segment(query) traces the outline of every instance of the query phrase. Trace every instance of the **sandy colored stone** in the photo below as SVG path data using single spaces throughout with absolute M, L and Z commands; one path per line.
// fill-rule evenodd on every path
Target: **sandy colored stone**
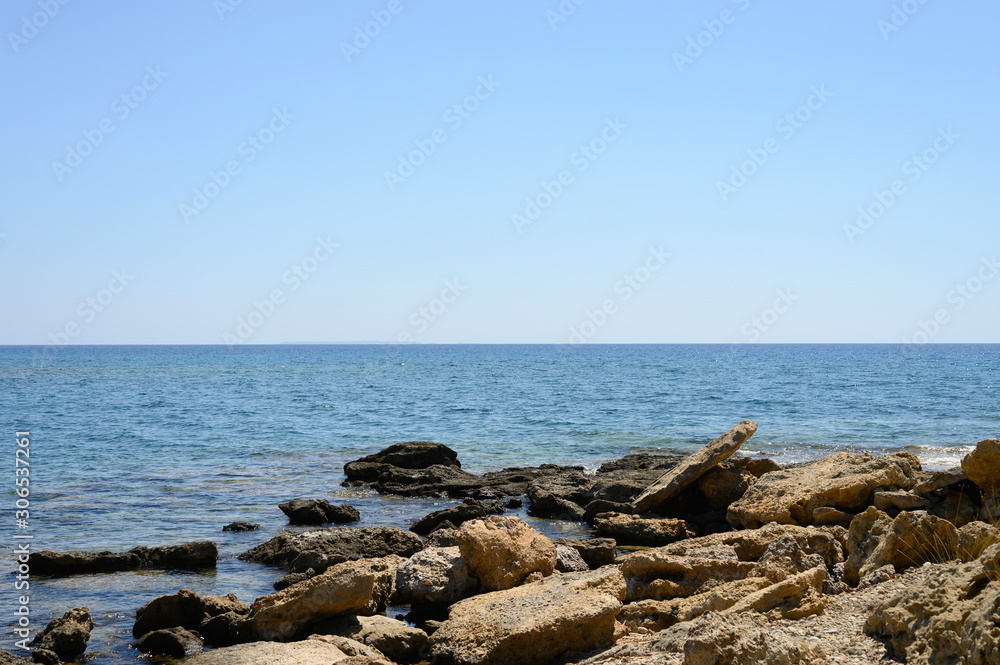
M 402 621 L 382 615 L 364 616 L 346 615 L 326 620 L 312 625 L 311 629 L 320 634 L 328 634 L 346 637 L 373 648 L 391 660 L 403 663 L 412 663 L 421 660 L 421 654 L 427 642 L 427 635 L 423 630 L 410 626 Z
M 401 604 L 430 603 L 450 605 L 473 593 L 480 585 L 462 556 L 458 547 L 437 548 L 430 547 L 415 554 L 400 565 L 396 573 L 396 584 L 393 602 Z
M 931 502 L 927 499 L 914 493 L 900 490 L 893 491 L 875 491 L 873 498 L 873 505 L 880 510 L 886 511 L 895 510 L 899 511 L 904 510 L 921 510 L 929 507 Z
M 693 596 L 723 582 L 746 578 L 753 575 L 757 569 L 757 564 L 738 560 L 679 556 L 667 553 L 662 547 L 633 553 L 620 558 L 616 565 L 622 572 L 627 584 L 626 598 L 630 601 L 646 599 L 662 599 Z
M 643 628 L 654 631 L 662 630 L 677 623 L 691 620 L 709 611 L 718 612 L 729 608 L 748 595 L 771 585 L 772 581 L 762 577 L 750 577 L 722 583 L 708 591 L 691 596 L 666 600 L 646 599 L 624 605 L 618 616 L 618 621 L 632 628 Z
M 592 524 L 600 537 L 614 538 L 617 543 L 624 545 L 643 545 L 657 547 L 693 536 L 684 520 L 671 518 L 646 518 L 638 516 L 611 512 L 597 514 Z
M 529 575 L 536 572 L 545 577 L 554 573 L 557 556 L 555 545 L 549 539 L 516 517 L 505 516 L 466 522 L 458 531 L 457 538 L 462 557 L 485 588 L 492 590 L 508 589 L 524 582 Z
M 976 444 L 976 448 L 961 459 L 961 466 L 969 479 L 985 492 L 995 492 L 1000 490 L 1000 439 L 984 439 Z
M 666 554 L 687 555 L 702 548 L 731 547 L 741 561 L 759 561 L 773 541 L 785 537 L 794 538 L 797 547 L 807 554 L 816 553 L 821 555 L 829 568 L 843 560 L 843 553 L 831 528 L 813 528 L 782 524 L 772 523 L 759 528 L 720 533 L 684 540 L 661 548 Z
M 318 640 L 306 640 L 292 643 L 258 642 L 216 649 L 196 655 L 181 661 L 185 665 L 328 665 L 339 664 L 348 665 L 349 657 L 334 645 Z
M 954 467 L 946 470 L 939 470 L 918 474 L 918 479 L 912 490 L 915 494 L 924 494 L 956 484 L 968 478 L 964 470 L 960 467 Z
M 927 561 L 942 562 L 958 556 L 958 529 L 949 521 L 921 512 L 902 512 L 893 520 L 873 506 L 853 519 L 849 531 L 848 558 L 845 564 L 845 580 L 848 584 L 857 585 L 860 579 L 879 568 L 891 564 L 898 570 L 922 564 Z
M 774 584 L 749 594 L 724 611 L 728 613 L 738 613 L 752 610 L 762 613 L 771 613 L 782 618 L 799 618 L 821 611 L 825 605 L 825 601 L 822 597 L 822 586 L 828 575 L 826 568 L 820 566 L 787 578 Z

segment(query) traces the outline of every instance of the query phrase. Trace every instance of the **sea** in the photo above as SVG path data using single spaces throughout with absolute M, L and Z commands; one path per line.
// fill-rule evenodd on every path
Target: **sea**
M 546 463 L 573 464 L 594 470 L 604 461 L 639 451 L 690 452 L 749 417 L 760 426 L 740 452 L 786 464 L 817 459 L 838 451 L 913 452 L 927 469 L 953 467 L 981 439 L 1000 436 L 1000 345 L 355 345 L 195 346 L 0 346 L 0 454 L 6 458 L 0 477 L 0 553 L 9 577 L 0 587 L 0 647 L 20 654 L 17 609 L 27 605 L 32 632 L 73 607 L 88 606 L 95 622 L 86 660 L 94 665 L 140 662 L 130 633 L 136 609 L 153 598 L 187 588 L 203 595 L 234 593 L 246 603 L 269 592 L 281 569 L 239 561 L 235 556 L 289 527 L 277 504 L 293 498 L 324 498 L 357 506 L 363 525 L 408 526 L 423 514 L 458 503 L 450 500 L 390 498 L 343 485 L 342 464 L 399 441 L 432 440 L 454 448 L 464 468 L 473 472 Z M 30 590 L 17 590 L 17 549 L 28 542 L 33 550 L 117 551 L 206 539 L 217 542 L 221 558 L 214 572 L 142 571 L 48 579 L 28 575 Z M 16 495 L 18 432 L 28 432 L 29 495 Z M 587 537 L 585 525 L 531 518 L 520 514 L 547 535 Z M 234 520 L 260 523 L 260 531 L 231 534 L 220 529 Z M 29 514 L 19 525 L 18 500 Z

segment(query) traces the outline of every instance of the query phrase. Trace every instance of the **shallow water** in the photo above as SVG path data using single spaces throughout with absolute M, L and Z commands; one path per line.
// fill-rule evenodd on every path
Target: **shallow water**
M 31 429 L 31 529 L 36 550 L 116 550 L 201 539 L 216 540 L 223 557 L 214 573 L 124 573 L 32 582 L 33 628 L 73 607 L 88 604 L 98 625 L 90 642 L 91 663 L 131 662 L 138 656 L 129 645 L 133 611 L 153 597 L 185 588 L 212 594 L 236 593 L 244 602 L 268 592 L 282 571 L 237 560 L 235 555 L 271 537 L 287 524 L 276 504 L 295 497 L 347 500 L 360 509 L 363 523 L 406 527 L 423 514 L 456 502 L 383 497 L 341 486 L 343 463 L 400 440 L 436 440 L 457 450 L 465 468 L 473 471 L 550 462 L 595 467 L 602 461 L 638 450 L 692 450 L 747 417 L 759 421 L 759 430 L 742 451 L 788 462 L 817 458 L 839 450 L 912 451 L 929 467 L 952 466 L 980 439 L 1000 435 L 1000 345 L 582 346 L 370 346 L 174 347 L 0 347 L 0 423 L 13 457 L 15 430 Z M 0 552 L 13 570 L 13 469 L 0 486 L 11 516 L 0 520 Z M 14 589 L 0 595 L 5 648 L 12 647 Z M 238 534 L 220 532 L 231 521 L 260 522 L 262 531 Z M 578 525 L 542 521 L 537 526 L 549 534 L 582 533 Z

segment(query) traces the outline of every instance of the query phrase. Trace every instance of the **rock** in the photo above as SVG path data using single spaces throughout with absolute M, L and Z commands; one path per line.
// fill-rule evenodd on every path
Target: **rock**
M 556 565 L 556 571 L 561 573 L 578 572 L 590 570 L 590 566 L 584 560 L 577 550 L 571 547 L 557 544 L 556 547 L 557 558 Z
M 727 461 L 720 464 L 708 472 L 697 481 L 697 489 L 714 509 L 726 509 L 729 505 L 742 497 L 751 484 L 757 480 L 757 476 L 744 468 L 737 465 L 731 464 Z
M 54 653 L 61 662 L 75 662 L 85 651 L 94 625 L 88 607 L 70 609 L 60 618 L 55 619 L 48 623 L 41 633 L 37 634 L 30 644 L 36 648 L 35 655 L 40 651 L 46 651 Z M 41 658 L 46 658 L 48 654 L 40 654 Z
M 36 649 L 33 653 L 31 662 L 37 663 L 41 665 L 60 665 L 61 661 L 58 655 L 53 651 L 46 649 Z
M 532 584 L 472 597 L 451 606 L 448 619 L 430 636 L 431 658 L 458 665 L 520 663 L 545 664 L 569 651 L 587 651 L 610 644 L 615 637 L 615 616 L 619 612 L 625 591 L 625 581 L 615 568 L 608 567 L 601 570 L 552 576 Z
M 993 518 L 986 509 L 982 509 L 969 493 L 963 490 L 950 489 L 945 492 L 943 497 L 939 497 L 938 501 L 928 509 L 928 513 L 950 521 L 958 527 L 962 526 L 981 518 L 985 521 L 992 521 Z M 981 512 L 986 514 L 980 515 Z
M 695 453 L 687 457 L 650 486 L 638 497 L 633 501 L 634 513 L 641 513 L 656 507 L 677 494 L 719 463 L 734 453 L 757 429 L 757 422 L 750 420 L 745 420 Z
M 888 564 L 868 573 L 862 578 L 858 585 L 859 589 L 867 588 L 890 580 L 896 577 L 896 569 L 892 564 Z
M 659 631 L 681 622 L 690 621 L 709 611 L 718 612 L 727 609 L 749 594 L 770 586 L 772 581 L 762 577 L 750 577 L 725 582 L 713 587 L 708 591 L 691 596 L 662 600 L 646 599 L 624 605 L 618 616 L 618 621 L 633 628 L 639 627 L 654 631 Z
M 428 441 L 412 441 L 393 444 L 376 453 L 345 464 L 344 473 L 350 479 L 356 479 L 352 474 L 354 469 L 358 468 L 359 463 L 384 464 L 406 469 L 423 469 L 436 465 L 462 467 L 455 451 L 444 445 Z
M 634 515 L 624 515 L 617 513 L 601 513 L 594 517 L 594 526 L 599 536 L 614 538 L 617 543 L 628 545 L 662 546 L 694 535 L 683 520 L 668 518 L 644 518 Z
M 338 614 L 370 614 L 383 610 L 392 592 L 397 568 L 404 560 L 400 557 L 392 555 L 377 559 L 367 559 L 336 564 L 320 575 L 276 593 L 256 599 L 246 623 L 250 631 L 261 639 L 274 640 L 286 640 L 295 636 L 306 624 Z
M 927 499 L 911 492 L 898 490 L 896 491 L 876 491 L 874 494 L 874 507 L 885 512 L 893 511 L 912 510 L 918 510 L 930 507 L 931 502 Z
M 433 531 L 428 538 L 426 544 L 427 547 L 458 547 L 458 542 L 457 537 L 458 533 L 458 529 L 450 527 L 443 528 L 443 525 L 449 523 L 442 523 L 439 528 Z
M 825 567 L 820 566 L 786 578 L 776 583 L 749 594 L 727 609 L 725 613 L 739 613 L 753 610 L 762 614 L 768 613 L 772 618 L 791 619 L 798 619 L 821 612 L 827 603 L 822 594 L 823 583 L 828 579 L 828 573 Z
M 631 503 L 618 503 L 601 499 L 597 499 L 587 504 L 584 509 L 584 521 L 592 525 L 597 515 L 604 513 L 616 513 L 626 515 L 634 513 Z
M 1000 518 L 1000 439 L 986 439 L 977 443 L 976 448 L 961 459 L 961 466 L 970 480 L 978 486 L 982 492 L 984 508 L 989 519 L 995 519 Z
M 145 604 L 137 610 L 132 632 L 134 638 L 140 638 L 151 631 L 180 627 L 189 630 L 198 630 L 204 620 L 208 617 L 205 601 L 192 591 L 184 589 L 175 594 L 161 596 Z
M 478 500 L 469 498 L 457 506 L 433 512 L 414 523 L 409 529 L 415 533 L 422 535 L 430 534 L 446 522 L 454 529 L 469 520 L 485 518 L 489 514 L 496 514 L 504 512 L 505 508 L 500 502 L 491 502 L 485 503 Z
M 401 621 L 384 616 L 359 616 L 349 615 L 320 622 L 310 628 L 317 633 L 338 635 L 349 638 L 376 649 L 393 661 L 403 663 L 414 663 L 421 660 L 421 652 L 426 645 L 428 637 L 424 631 L 410 626 Z
M 617 556 L 617 542 L 611 538 L 593 538 L 587 539 L 565 538 L 555 538 L 553 544 L 570 547 L 576 550 L 591 569 L 596 569 L 615 562 Z
M 475 592 L 479 585 L 468 565 L 462 558 L 458 547 L 439 548 L 429 547 L 413 555 L 399 566 L 396 573 L 395 592 L 392 602 L 400 604 L 414 604 L 429 603 L 443 605 L 450 605 Z
M 720 547 L 732 548 L 740 561 L 751 562 L 759 561 L 767 551 L 773 541 L 789 536 L 795 540 L 795 546 L 805 554 L 819 554 L 829 568 L 845 559 L 836 536 L 826 529 L 812 528 L 772 523 L 759 528 L 725 533 L 720 533 L 682 541 L 660 548 L 664 553 L 676 555 L 693 555 L 694 551 L 707 547 L 713 548 Z
M 367 660 L 353 661 L 349 661 L 351 665 L 369 665 L 370 660 L 375 662 L 371 665 L 383 665 L 388 662 L 385 655 L 375 648 L 350 638 L 337 635 L 317 635 L 313 634 L 307 639 L 311 640 L 315 640 L 335 646 L 345 654 L 350 657 L 357 657 Z
M 334 645 L 320 640 L 310 639 L 292 643 L 258 642 L 216 649 L 199 654 L 181 661 L 185 665 L 332 665 L 336 663 L 350 664 L 349 657 Z
M 4 650 L 0 650 L 0 665 L 31 665 L 32 660 L 16 655 Z M 56 660 L 58 663 L 58 656 L 49 651 Z
M 955 467 L 945 470 L 939 470 L 931 472 L 924 472 L 917 477 L 917 481 L 912 490 L 915 494 L 924 494 L 948 487 L 959 483 L 968 479 L 967 473 L 960 467 Z
M 887 642 L 892 656 L 911 665 L 941 665 L 959 663 L 978 664 L 995 663 L 1000 652 L 1000 630 L 996 625 L 996 617 L 1000 603 L 1000 585 L 997 581 L 1000 564 L 1000 545 L 993 545 L 978 559 L 968 563 L 954 563 L 945 566 L 922 582 L 907 588 L 876 607 L 863 625 L 866 633 Z
M 919 461 L 910 453 L 895 453 L 879 457 L 868 453 L 838 453 L 820 460 L 795 468 L 767 473 L 752 485 L 740 500 L 729 506 L 727 518 L 732 525 L 754 528 L 770 522 L 805 525 L 813 523 L 813 512 L 820 507 L 831 507 L 847 512 L 859 512 L 869 504 L 876 489 L 908 489 L 914 485 L 916 476 L 921 470 Z
M 310 568 L 303 572 L 290 573 L 279 579 L 272 585 L 275 591 L 280 591 L 293 585 L 310 579 L 318 574 L 316 570 L 312 568 Z
M 487 520 L 478 520 L 467 522 L 460 528 L 457 537 L 462 558 L 468 563 L 471 570 L 484 586 L 490 590 L 508 589 L 524 582 L 530 574 L 537 572 L 544 576 L 550 575 L 554 572 L 557 556 L 554 544 L 550 540 L 515 517 L 492 517 Z
M 1000 529 L 993 525 L 980 521 L 974 521 L 965 525 L 958 530 L 958 545 L 957 550 L 958 558 L 967 562 L 977 559 L 992 545 L 1000 542 Z
M 795 640 L 772 631 L 764 618 L 754 614 L 707 613 L 693 621 L 675 626 L 661 633 L 656 640 L 660 651 L 677 651 L 684 652 L 684 665 L 723 665 L 751 663 L 758 665 L 794 665 L 826 662 L 825 653 L 801 640 Z
M 233 522 L 223 527 L 222 532 L 242 532 L 258 530 L 262 527 L 258 524 L 246 522 Z
M 198 635 L 183 628 L 176 627 L 167 629 L 160 629 L 149 632 L 144 635 L 136 642 L 135 647 L 142 653 L 154 655 L 162 655 L 178 658 L 202 651 L 202 641 Z
M 747 460 L 743 467 L 747 471 L 759 478 L 765 474 L 774 471 L 781 471 L 781 466 L 769 458 L 752 458 Z
M 527 495 L 530 502 L 528 514 L 537 517 L 579 521 L 583 519 L 584 512 L 583 508 L 591 499 L 590 490 L 594 483 L 594 478 L 579 471 L 574 471 L 569 473 L 535 479 L 528 484 Z
M 958 531 L 955 526 L 946 520 L 920 512 L 901 512 L 894 520 L 873 506 L 857 516 L 851 523 L 848 542 L 848 556 L 845 566 L 845 581 L 851 585 L 857 585 L 861 578 L 883 566 L 891 564 L 898 570 L 931 561 L 944 561 L 957 557 Z
M 619 459 L 603 463 L 598 470 L 597 474 L 607 474 L 617 471 L 663 471 L 671 469 L 681 462 L 686 456 L 673 454 L 633 453 Z M 657 478 L 663 474 L 656 474 Z
M 284 531 L 265 543 L 239 555 L 240 559 L 253 562 L 280 565 L 288 565 L 305 552 L 326 556 L 322 563 L 316 562 L 320 567 L 353 560 L 384 557 L 393 554 L 407 558 L 424 547 L 418 535 L 393 527 L 333 527 L 325 530 L 302 532 Z M 306 565 L 296 572 L 303 572 L 310 567 L 321 570 L 314 565 Z
M 793 536 L 783 536 L 771 542 L 759 560 L 761 574 L 777 581 L 783 579 L 789 575 L 806 571 L 818 567 L 826 567 L 826 561 L 823 556 L 815 552 L 808 552 L 800 546 L 800 541 Z
M 712 559 L 672 555 L 665 552 L 664 547 L 632 553 L 620 558 L 617 564 L 626 581 L 626 600 L 631 601 L 649 599 L 656 600 L 692 596 L 704 592 L 721 583 L 754 576 L 758 566 L 754 562 L 720 559 Z
M 30 556 L 29 563 L 33 574 L 61 577 L 69 575 L 123 571 L 144 568 L 176 569 L 199 568 L 215 568 L 218 552 L 215 542 L 201 541 L 172 546 L 147 548 L 137 547 L 124 553 L 101 552 L 97 553 L 87 552 L 58 553 L 49 551 L 34 552 Z
M 279 508 L 286 514 L 291 524 L 298 525 L 316 525 L 330 523 L 346 523 L 359 521 L 361 515 L 355 508 L 346 503 L 334 505 L 323 499 L 313 500 L 294 499 L 288 502 L 279 504 Z
M 821 525 L 836 524 L 840 525 L 849 524 L 855 515 L 827 506 L 822 506 L 813 509 L 812 520 L 814 525 Z

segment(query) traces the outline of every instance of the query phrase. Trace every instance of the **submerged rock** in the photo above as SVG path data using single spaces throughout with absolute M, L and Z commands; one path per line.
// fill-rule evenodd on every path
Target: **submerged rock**
M 316 525 L 330 523 L 346 523 L 359 521 L 361 515 L 354 507 L 346 503 L 334 505 L 323 499 L 313 500 L 294 499 L 288 502 L 279 504 L 279 508 L 285 513 L 291 524 L 300 525 Z
M 34 639 L 31 644 L 38 651 L 45 651 L 53 653 L 63 662 L 75 662 L 85 651 L 94 625 L 88 607 L 70 609 L 60 618 L 52 620 Z M 40 657 L 44 658 L 47 654 L 37 654 L 36 660 Z
M 262 527 L 258 524 L 246 522 L 233 522 L 223 527 L 222 531 L 227 532 L 242 532 L 258 530 Z
M 231 614 L 244 617 L 251 610 L 247 605 L 239 601 L 235 595 L 201 597 L 189 590 L 183 589 L 175 594 L 161 596 L 147 603 L 137 610 L 132 632 L 135 638 L 140 638 L 153 631 L 176 628 L 183 628 L 190 631 L 202 631 L 209 620 L 220 615 Z
M 32 552 L 29 561 L 32 573 L 57 577 L 80 574 L 126 571 L 142 568 L 180 569 L 195 568 L 215 568 L 219 551 L 212 541 L 198 541 L 171 546 L 153 547 L 137 547 L 124 553 L 100 552 L 80 552 L 58 553 L 50 551 Z
M 135 643 L 135 647 L 142 653 L 154 655 L 162 655 L 178 658 L 202 651 L 202 641 L 198 635 L 183 628 L 176 627 L 167 629 L 160 629 L 147 633 Z

